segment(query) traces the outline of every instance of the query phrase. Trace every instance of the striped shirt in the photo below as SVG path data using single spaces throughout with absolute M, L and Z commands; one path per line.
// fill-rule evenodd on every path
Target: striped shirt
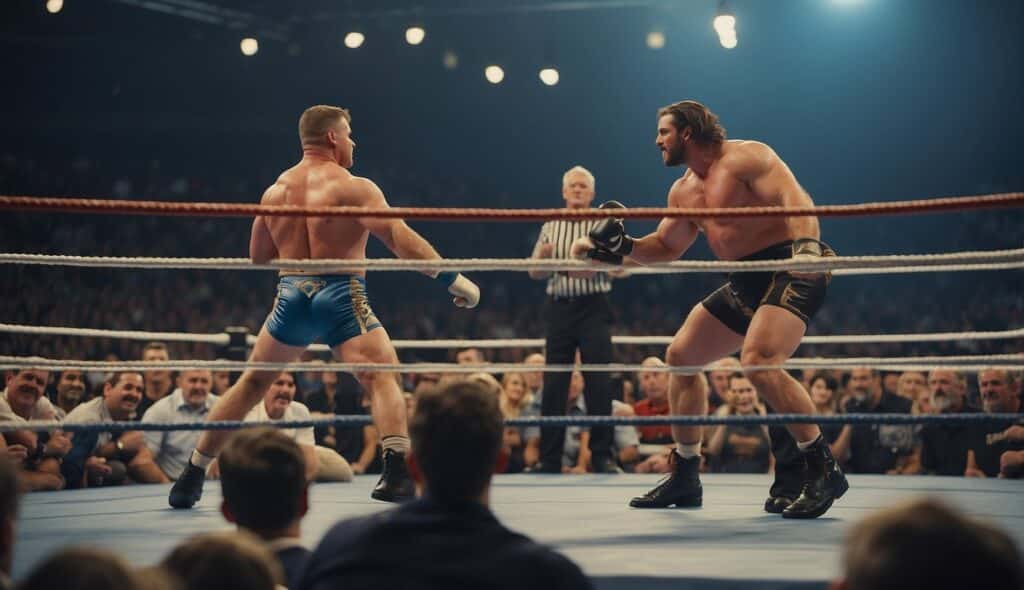
M 603 220 L 593 219 L 591 220 L 555 220 L 546 222 L 542 227 L 537 244 L 552 243 L 554 247 L 552 259 L 570 259 L 571 245 L 576 239 L 587 236 L 590 230 Z M 546 293 L 551 296 L 558 297 L 576 297 L 611 292 L 611 280 L 605 272 L 599 272 L 592 278 L 587 279 L 569 278 L 565 272 L 555 272 L 547 281 Z

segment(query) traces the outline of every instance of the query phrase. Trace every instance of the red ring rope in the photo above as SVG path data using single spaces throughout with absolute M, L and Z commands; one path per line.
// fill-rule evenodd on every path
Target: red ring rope
M 644 207 L 624 209 L 512 209 L 397 207 L 384 209 L 363 207 L 308 207 L 223 203 L 194 203 L 73 198 L 0 196 L 0 209 L 9 210 L 178 216 L 237 217 L 270 216 L 378 217 L 382 218 L 468 220 L 500 220 L 523 221 L 558 219 L 581 219 L 611 217 L 638 219 L 657 219 L 667 217 L 694 218 L 812 216 L 826 217 L 884 215 L 991 208 L 1004 208 L 1024 205 L 1024 192 L 998 194 L 810 207 L 681 208 Z

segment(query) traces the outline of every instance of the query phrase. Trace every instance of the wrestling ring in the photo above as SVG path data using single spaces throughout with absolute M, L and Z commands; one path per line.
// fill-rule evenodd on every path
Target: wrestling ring
M 627 508 L 628 498 L 651 487 L 660 476 L 639 474 L 538 475 L 496 475 L 491 507 L 505 524 L 559 550 L 578 563 L 599 588 L 820 588 L 839 572 L 839 548 L 850 525 L 877 509 L 923 493 L 943 500 L 969 514 L 995 522 L 1024 545 L 1024 507 L 1019 481 L 925 476 L 850 475 L 851 490 L 824 517 L 811 521 L 787 521 L 761 510 L 772 475 L 703 474 L 705 506 L 699 510 L 639 510 Z M 67 543 L 100 544 L 138 565 L 155 563 L 182 539 L 200 532 L 230 529 L 219 513 L 219 486 L 213 484 L 194 511 L 176 511 L 167 507 L 168 485 L 144 485 L 31 494 L 23 498 L 13 575 L 18 580 L 46 555 Z M 502 221 L 613 216 L 651 219 L 667 216 L 872 215 L 1022 206 L 1024 193 L 797 209 L 761 208 L 692 211 L 675 209 L 580 210 L 393 209 L 266 207 L 246 205 L 0 197 L 0 208 L 8 210 L 211 216 L 292 215 L 384 216 L 457 220 L 484 219 Z M 102 268 L 258 270 L 325 267 L 374 271 L 447 270 L 473 271 L 592 270 L 585 262 L 558 260 L 449 259 L 427 263 L 407 260 L 279 261 L 260 266 L 240 259 L 127 258 L 1 253 L 1 264 L 98 267 Z M 632 270 L 631 274 L 645 274 L 782 270 L 829 271 L 839 275 L 1024 269 L 1023 249 L 897 256 L 844 256 L 826 259 L 743 262 L 679 261 Z M 250 363 L 235 361 L 104 362 L 1 356 L 0 367 L 98 371 L 205 368 L 216 370 L 382 371 L 447 373 L 553 371 L 641 371 L 639 364 L 561 365 L 409 363 L 394 365 L 342 363 Z M 818 423 L 918 424 L 932 422 L 1021 421 L 1023 414 L 916 415 L 848 414 L 831 416 L 555 417 L 510 420 L 515 425 Z M 984 355 L 821 358 L 794 358 L 780 368 L 834 368 L 867 367 L 889 370 L 1024 368 L 1024 353 Z M 314 485 L 310 511 L 303 521 L 303 540 L 311 548 L 335 521 L 390 508 L 368 497 L 376 476 L 360 476 L 352 483 Z M 1 324 L 0 332 L 47 336 L 101 337 L 133 340 L 251 345 L 252 336 L 243 332 L 197 334 Z M 1023 327 L 996 331 L 808 336 L 804 343 L 939 342 L 1023 339 Z M 153 424 L 123 423 L 64 425 L 54 422 L 31 422 L 16 429 L 83 431 L 168 430 L 242 427 L 242 422 Z M 542 339 L 518 339 L 393 341 L 398 349 L 505 348 L 541 348 Z M 340 416 L 301 422 L 271 422 L 272 426 L 356 426 L 369 423 L 369 416 Z M 617 336 L 612 341 L 619 346 L 668 344 L 669 336 Z M 709 367 L 642 367 L 644 371 L 702 370 Z

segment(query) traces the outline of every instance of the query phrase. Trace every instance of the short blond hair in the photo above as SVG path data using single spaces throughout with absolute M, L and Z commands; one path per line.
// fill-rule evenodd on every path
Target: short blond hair
M 339 107 L 326 105 L 316 105 L 306 109 L 301 116 L 299 122 L 299 134 L 302 144 L 322 144 L 327 133 L 331 129 L 342 119 L 351 123 L 351 116 L 348 110 Z
M 567 186 L 569 176 L 575 173 L 581 174 L 587 177 L 591 184 L 591 188 L 596 189 L 596 180 L 593 174 L 587 169 L 579 165 L 575 165 L 563 174 L 563 187 Z

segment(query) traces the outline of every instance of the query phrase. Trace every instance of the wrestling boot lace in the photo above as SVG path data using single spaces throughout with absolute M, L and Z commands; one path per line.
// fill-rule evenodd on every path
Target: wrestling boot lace
M 702 506 L 702 486 L 699 478 L 700 456 L 687 459 L 680 456 L 674 449 L 670 454 L 670 462 L 672 469 L 669 475 L 662 479 L 657 486 L 642 496 L 636 497 L 631 500 L 629 506 L 637 508 L 665 508 L 671 506 L 683 508 L 698 507 Z
M 178 509 L 184 509 L 191 508 L 201 499 L 203 486 L 205 478 L 205 470 L 196 466 L 189 462 L 179 478 L 176 480 L 171 489 L 168 500 L 171 507 Z
M 805 455 L 807 463 L 806 477 L 799 497 L 781 512 L 784 518 L 811 519 L 821 516 L 830 508 L 835 500 L 841 498 L 849 488 L 849 484 L 834 458 L 827 444 L 820 439 L 807 450 Z
M 383 469 L 380 479 L 371 493 L 371 497 L 376 500 L 399 503 L 415 499 L 415 486 L 407 467 L 404 453 L 391 450 L 385 450 L 383 456 Z

